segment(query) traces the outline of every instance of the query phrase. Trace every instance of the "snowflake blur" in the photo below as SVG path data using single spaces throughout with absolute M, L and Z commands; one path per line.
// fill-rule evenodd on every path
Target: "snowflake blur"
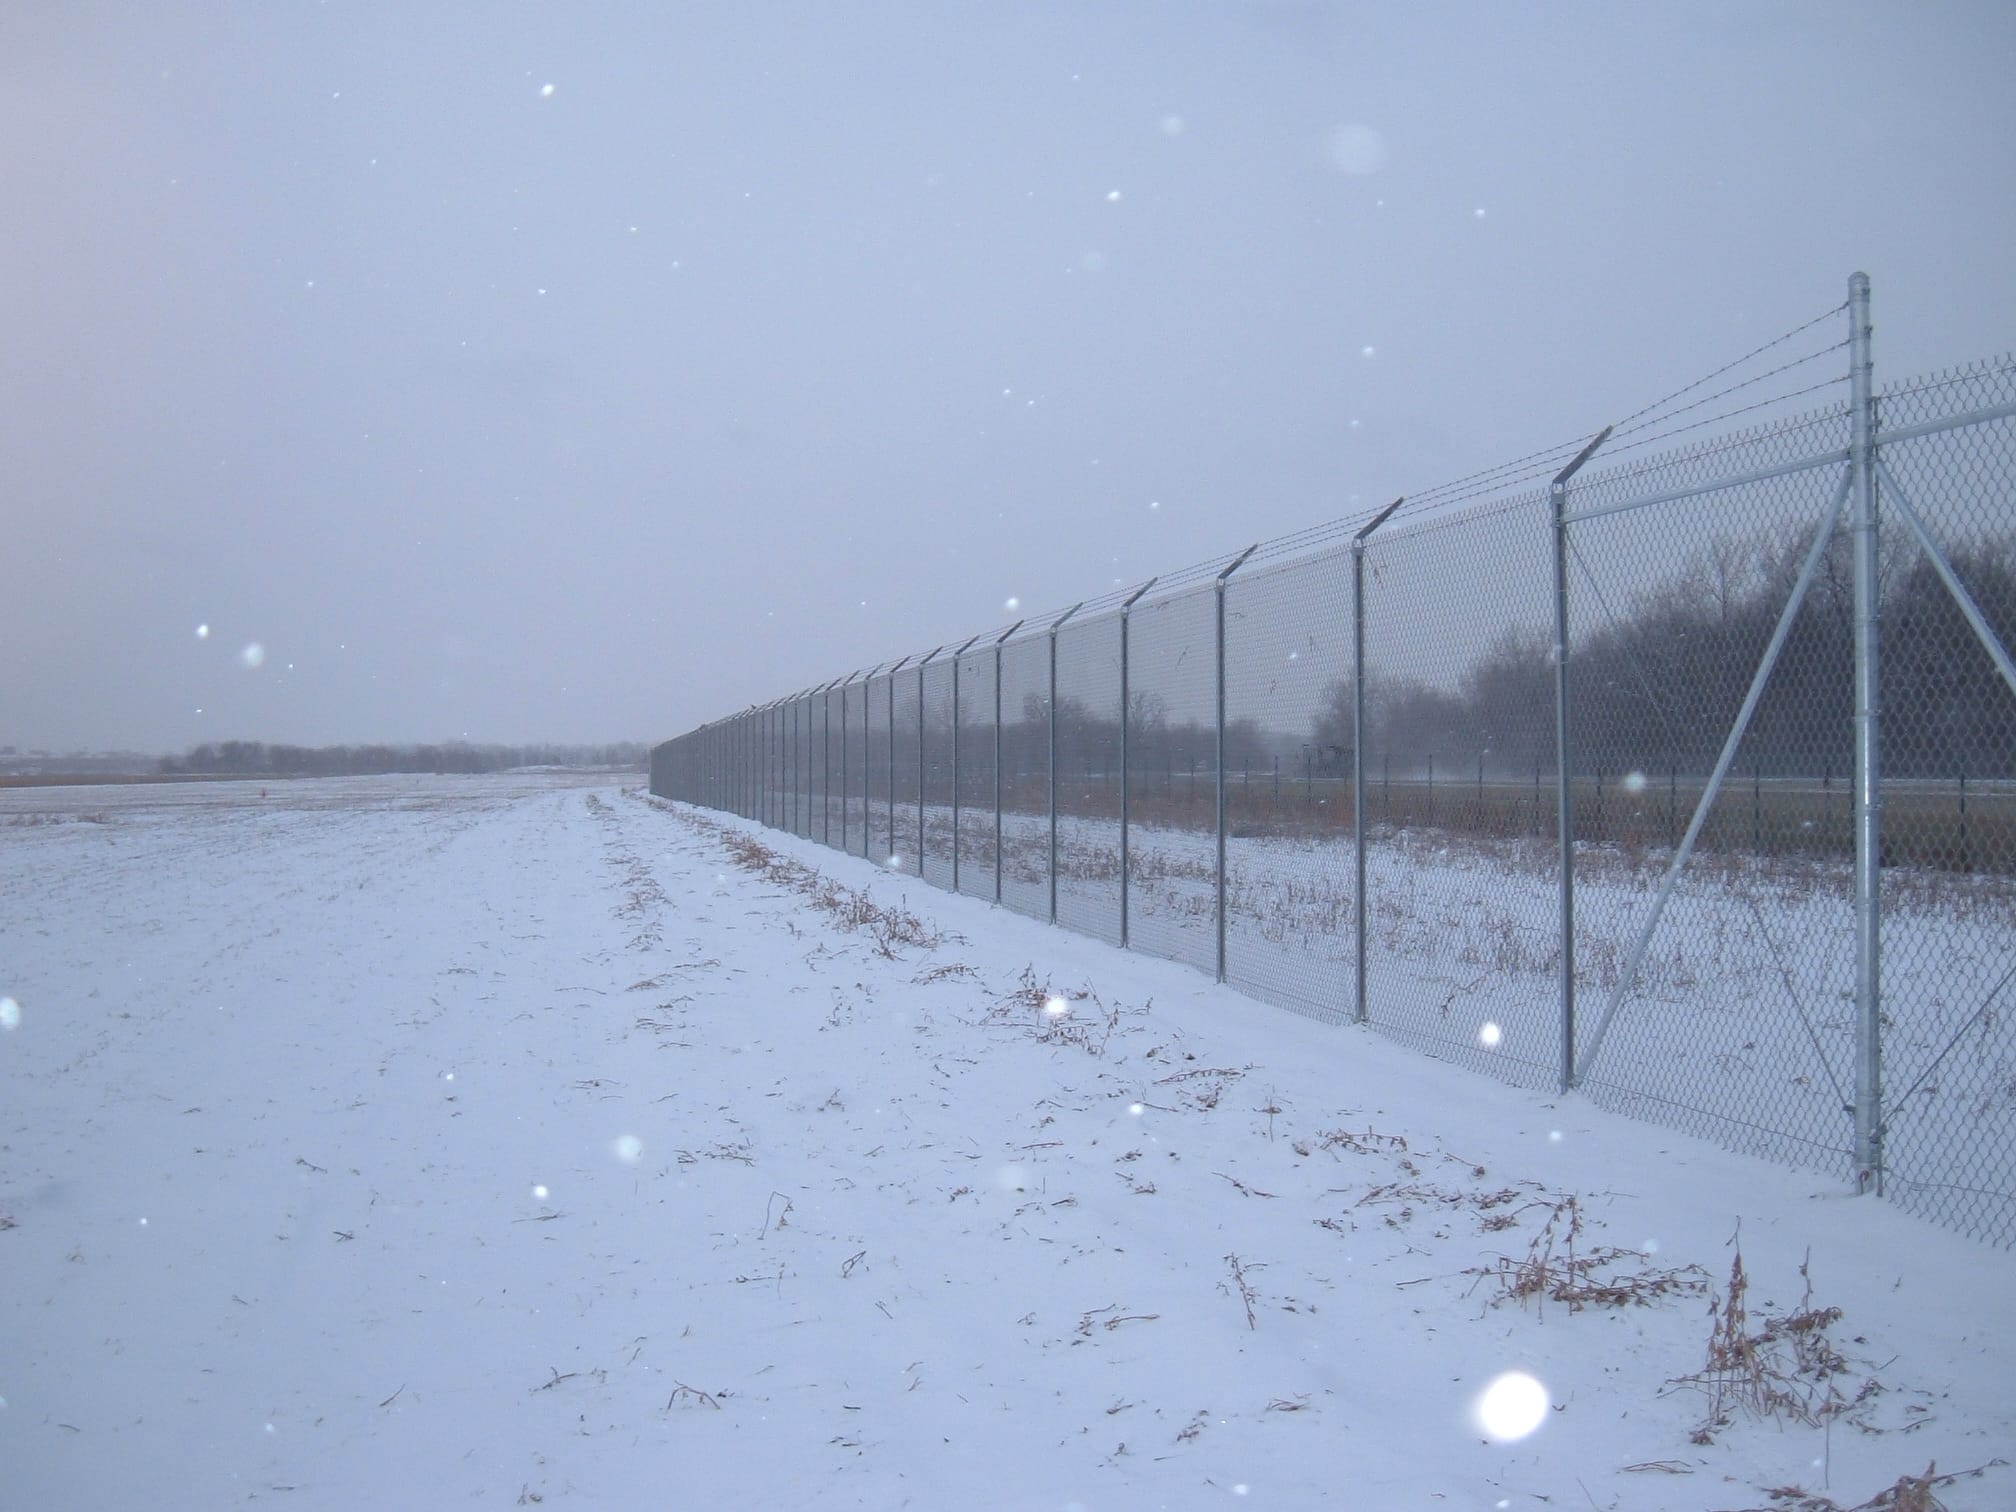
M 1541 1425 L 1550 1406 L 1549 1396 L 1543 1384 L 1527 1372 L 1511 1371 L 1497 1376 L 1476 1400 L 1473 1410 L 1474 1421 L 1487 1437 L 1500 1442 L 1515 1441 L 1527 1437 Z
M 1328 156 L 1333 166 L 1342 172 L 1356 176 L 1370 175 L 1381 170 L 1388 160 L 1388 151 L 1385 139 L 1379 131 L 1367 125 L 1353 123 L 1339 126 L 1332 130 L 1326 143 Z

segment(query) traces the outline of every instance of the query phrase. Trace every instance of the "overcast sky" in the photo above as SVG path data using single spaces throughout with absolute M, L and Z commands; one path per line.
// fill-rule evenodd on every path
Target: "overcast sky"
M 2016 347 L 2015 5 L 1445 5 L 1267 0 L 1197 3 L 435 4 L 134 4 L 9 0 L 0 27 L 0 745 L 170 750 L 203 740 L 654 739 L 811 682 L 1040 609 L 1340 515 L 1596 428 L 1839 302 L 1855 268 L 1873 276 L 1879 378 Z

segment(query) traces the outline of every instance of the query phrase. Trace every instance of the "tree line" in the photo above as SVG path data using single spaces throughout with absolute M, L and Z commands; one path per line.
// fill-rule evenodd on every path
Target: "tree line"
M 1787 532 L 1714 542 L 1686 559 L 1675 576 L 1612 620 L 1590 593 L 1578 594 L 1570 638 L 1570 742 L 1578 768 L 1704 773 L 1712 766 L 1745 697 L 1811 543 Z M 2016 777 L 2016 702 L 1930 561 L 1886 530 L 1879 598 L 1882 765 L 1896 778 Z M 1504 633 L 1450 690 L 1409 677 L 1366 679 L 1367 753 L 1412 764 L 1431 754 L 1505 777 L 1552 769 L 1555 757 L 1555 678 L 1550 634 L 1529 628 Z M 1846 531 L 1836 533 L 1790 632 L 1739 753 L 1739 769 L 1771 775 L 1846 775 L 1854 761 L 1853 603 Z M 1949 558 L 2004 647 L 2016 644 L 2016 537 L 1962 545 Z M 1331 683 L 1313 735 L 1329 764 L 1348 768 L 1353 744 L 1353 686 L 1348 678 Z
M 1577 770 L 1705 775 L 1718 757 L 1810 547 L 1810 537 L 1792 529 L 1714 540 L 1685 557 L 1664 583 L 1617 606 L 1574 583 L 1570 665 L 1570 741 Z M 1891 524 L 1881 544 L 1879 669 L 1884 770 L 1898 778 L 2016 777 L 2016 702 L 1930 562 Z M 1408 675 L 1373 675 L 1366 686 L 1367 760 L 1416 777 L 1427 763 L 1505 781 L 1555 769 L 1555 679 L 1551 631 L 1533 626 L 1506 629 L 1450 687 Z M 1742 774 L 1845 778 L 1853 764 L 1853 603 L 1847 531 L 1835 532 L 1738 752 Z M 1338 778 L 1351 772 L 1356 740 L 1349 675 L 1330 681 L 1307 727 L 1283 730 L 1247 716 L 1227 720 L 1224 751 L 1227 771 Z M 1137 690 L 1130 696 L 1126 763 L 1143 788 L 1216 769 L 1217 735 L 1211 719 L 1172 718 L 1161 694 Z M 1116 781 L 1120 762 L 1119 709 L 1060 694 L 1053 736 L 1060 777 Z M 2000 536 L 1958 546 L 1949 559 L 2005 647 L 2016 642 L 2016 537 Z M 999 731 L 1002 766 L 1009 775 L 1047 771 L 1053 734 L 1047 698 L 1029 692 Z M 969 705 L 959 721 L 960 766 L 977 780 L 993 770 L 994 722 Z M 950 706 L 933 699 L 924 712 L 924 759 L 932 784 L 948 782 L 953 728 Z M 850 738 L 865 745 L 867 772 L 852 777 L 875 790 L 889 778 L 888 724 L 878 705 L 865 742 L 857 723 Z M 918 708 L 899 709 L 893 753 L 899 788 L 916 783 Z M 770 734 L 772 762 L 785 760 L 781 725 Z M 808 722 L 803 734 L 817 743 L 825 727 Z
M 229 775 L 287 777 L 400 774 L 476 774 L 528 767 L 636 767 L 646 762 L 647 747 L 638 741 L 600 745 L 481 745 L 458 742 L 439 744 L 302 746 L 235 740 L 196 745 L 183 755 L 161 757 L 157 770 L 164 775 Z

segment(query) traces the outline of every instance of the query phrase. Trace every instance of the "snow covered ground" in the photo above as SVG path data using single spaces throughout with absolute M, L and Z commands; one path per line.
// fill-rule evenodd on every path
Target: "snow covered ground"
M 608 780 L 543 774 L 0 793 L 0 1503 L 10 1507 L 432 1506 L 1674 1508 L 1851 1507 L 1936 1462 L 1948 1508 L 2016 1503 L 2016 1346 L 2013 1259 L 1806 1176 L 1245 999 L 1197 976 L 746 823 L 657 803 Z M 1701 1381 L 1739 1248 L 1748 1287 L 1719 1382 Z M 1508 1371 L 1539 1383 L 1528 1422 L 1479 1414 Z

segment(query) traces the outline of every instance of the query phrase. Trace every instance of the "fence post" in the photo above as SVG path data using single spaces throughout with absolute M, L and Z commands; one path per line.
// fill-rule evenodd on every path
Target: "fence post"
M 1216 980 L 1222 984 L 1227 979 L 1227 815 L 1225 769 L 1225 741 L 1227 701 L 1225 607 L 1228 579 L 1259 548 L 1257 542 L 1238 554 L 1216 577 L 1214 585 L 1215 611 L 1215 712 L 1214 795 L 1216 839 L 1215 898 Z
M 1001 900 L 1001 649 L 1006 644 L 1009 637 L 1022 628 L 1024 621 L 1018 620 L 994 638 L 994 901 L 998 904 Z
M 1119 806 L 1120 831 L 1119 844 L 1119 943 L 1122 949 L 1129 948 L 1130 930 L 1129 916 L 1130 816 L 1129 737 L 1131 720 L 1130 697 L 1130 624 L 1132 607 L 1159 579 L 1151 577 L 1122 602 L 1120 609 L 1120 696 L 1119 751 L 1120 777 Z
M 1868 275 L 1858 272 L 1850 278 L 1852 513 L 1851 517 L 1855 714 L 1855 864 L 1857 1040 L 1854 1113 L 1857 1190 L 1881 1194 L 1883 1182 L 1883 1112 L 1881 1087 L 1880 890 L 1881 837 L 1878 531 L 1876 424 Z
M 1404 495 L 1391 503 L 1353 536 L 1353 801 L 1355 872 L 1354 925 L 1355 953 L 1355 1017 L 1358 1022 L 1369 1022 L 1367 990 L 1367 848 L 1364 788 L 1366 731 L 1365 708 L 1365 620 L 1363 596 L 1364 557 L 1368 538 L 1390 518 L 1404 501 Z
M 849 840 L 851 797 L 849 783 L 850 769 L 848 745 L 849 737 L 849 690 L 855 678 L 861 675 L 858 671 L 841 684 L 841 738 L 840 783 L 841 835 L 839 849 L 845 854 L 849 854 Z
M 960 683 L 961 659 L 980 637 L 977 633 L 957 649 L 952 662 L 952 857 L 951 890 L 956 894 L 959 890 L 961 836 L 960 829 L 961 807 L 960 782 L 961 776 Z
M 1610 435 L 1612 427 L 1607 426 L 1554 479 L 1550 486 L 1554 532 L 1555 632 L 1553 650 L 1555 666 L 1557 769 L 1557 827 L 1559 851 L 1559 925 L 1561 932 L 1559 992 L 1561 1021 L 1559 1081 L 1564 1092 L 1575 1083 L 1575 988 L 1572 772 L 1570 756 L 1569 613 L 1567 562 L 1567 522 L 1568 482 Z
M 821 745 L 821 784 L 822 810 L 821 843 L 831 846 L 832 768 L 831 692 L 837 684 L 836 680 L 824 685 L 820 694 L 822 720 Z
M 917 751 L 918 755 L 917 796 L 919 864 L 918 873 L 920 880 L 924 877 L 926 857 L 925 772 L 925 666 L 945 648 L 941 645 L 928 654 L 917 664 L 918 711 Z
M 863 677 L 863 710 L 862 721 L 863 753 L 862 772 L 863 810 L 861 830 L 862 858 L 872 860 L 870 837 L 871 823 L 870 762 L 870 748 L 872 681 L 877 669 L 871 667 Z
M 896 777 L 895 773 L 896 735 L 895 703 L 896 699 L 896 674 L 911 659 L 906 655 L 890 669 L 888 693 L 887 768 L 888 812 L 888 861 L 893 865 L 899 860 L 895 828 L 896 804 Z
M 1057 781 L 1057 639 L 1059 630 L 1082 606 L 1082 602 L 1068 610 L 1050 625 L 1048 632 L 1048 814 L 1049 839 L 1048 858 L 1049 922 L 1055 924 L 1057 916 L 1057 864 L 1058 842 Z

